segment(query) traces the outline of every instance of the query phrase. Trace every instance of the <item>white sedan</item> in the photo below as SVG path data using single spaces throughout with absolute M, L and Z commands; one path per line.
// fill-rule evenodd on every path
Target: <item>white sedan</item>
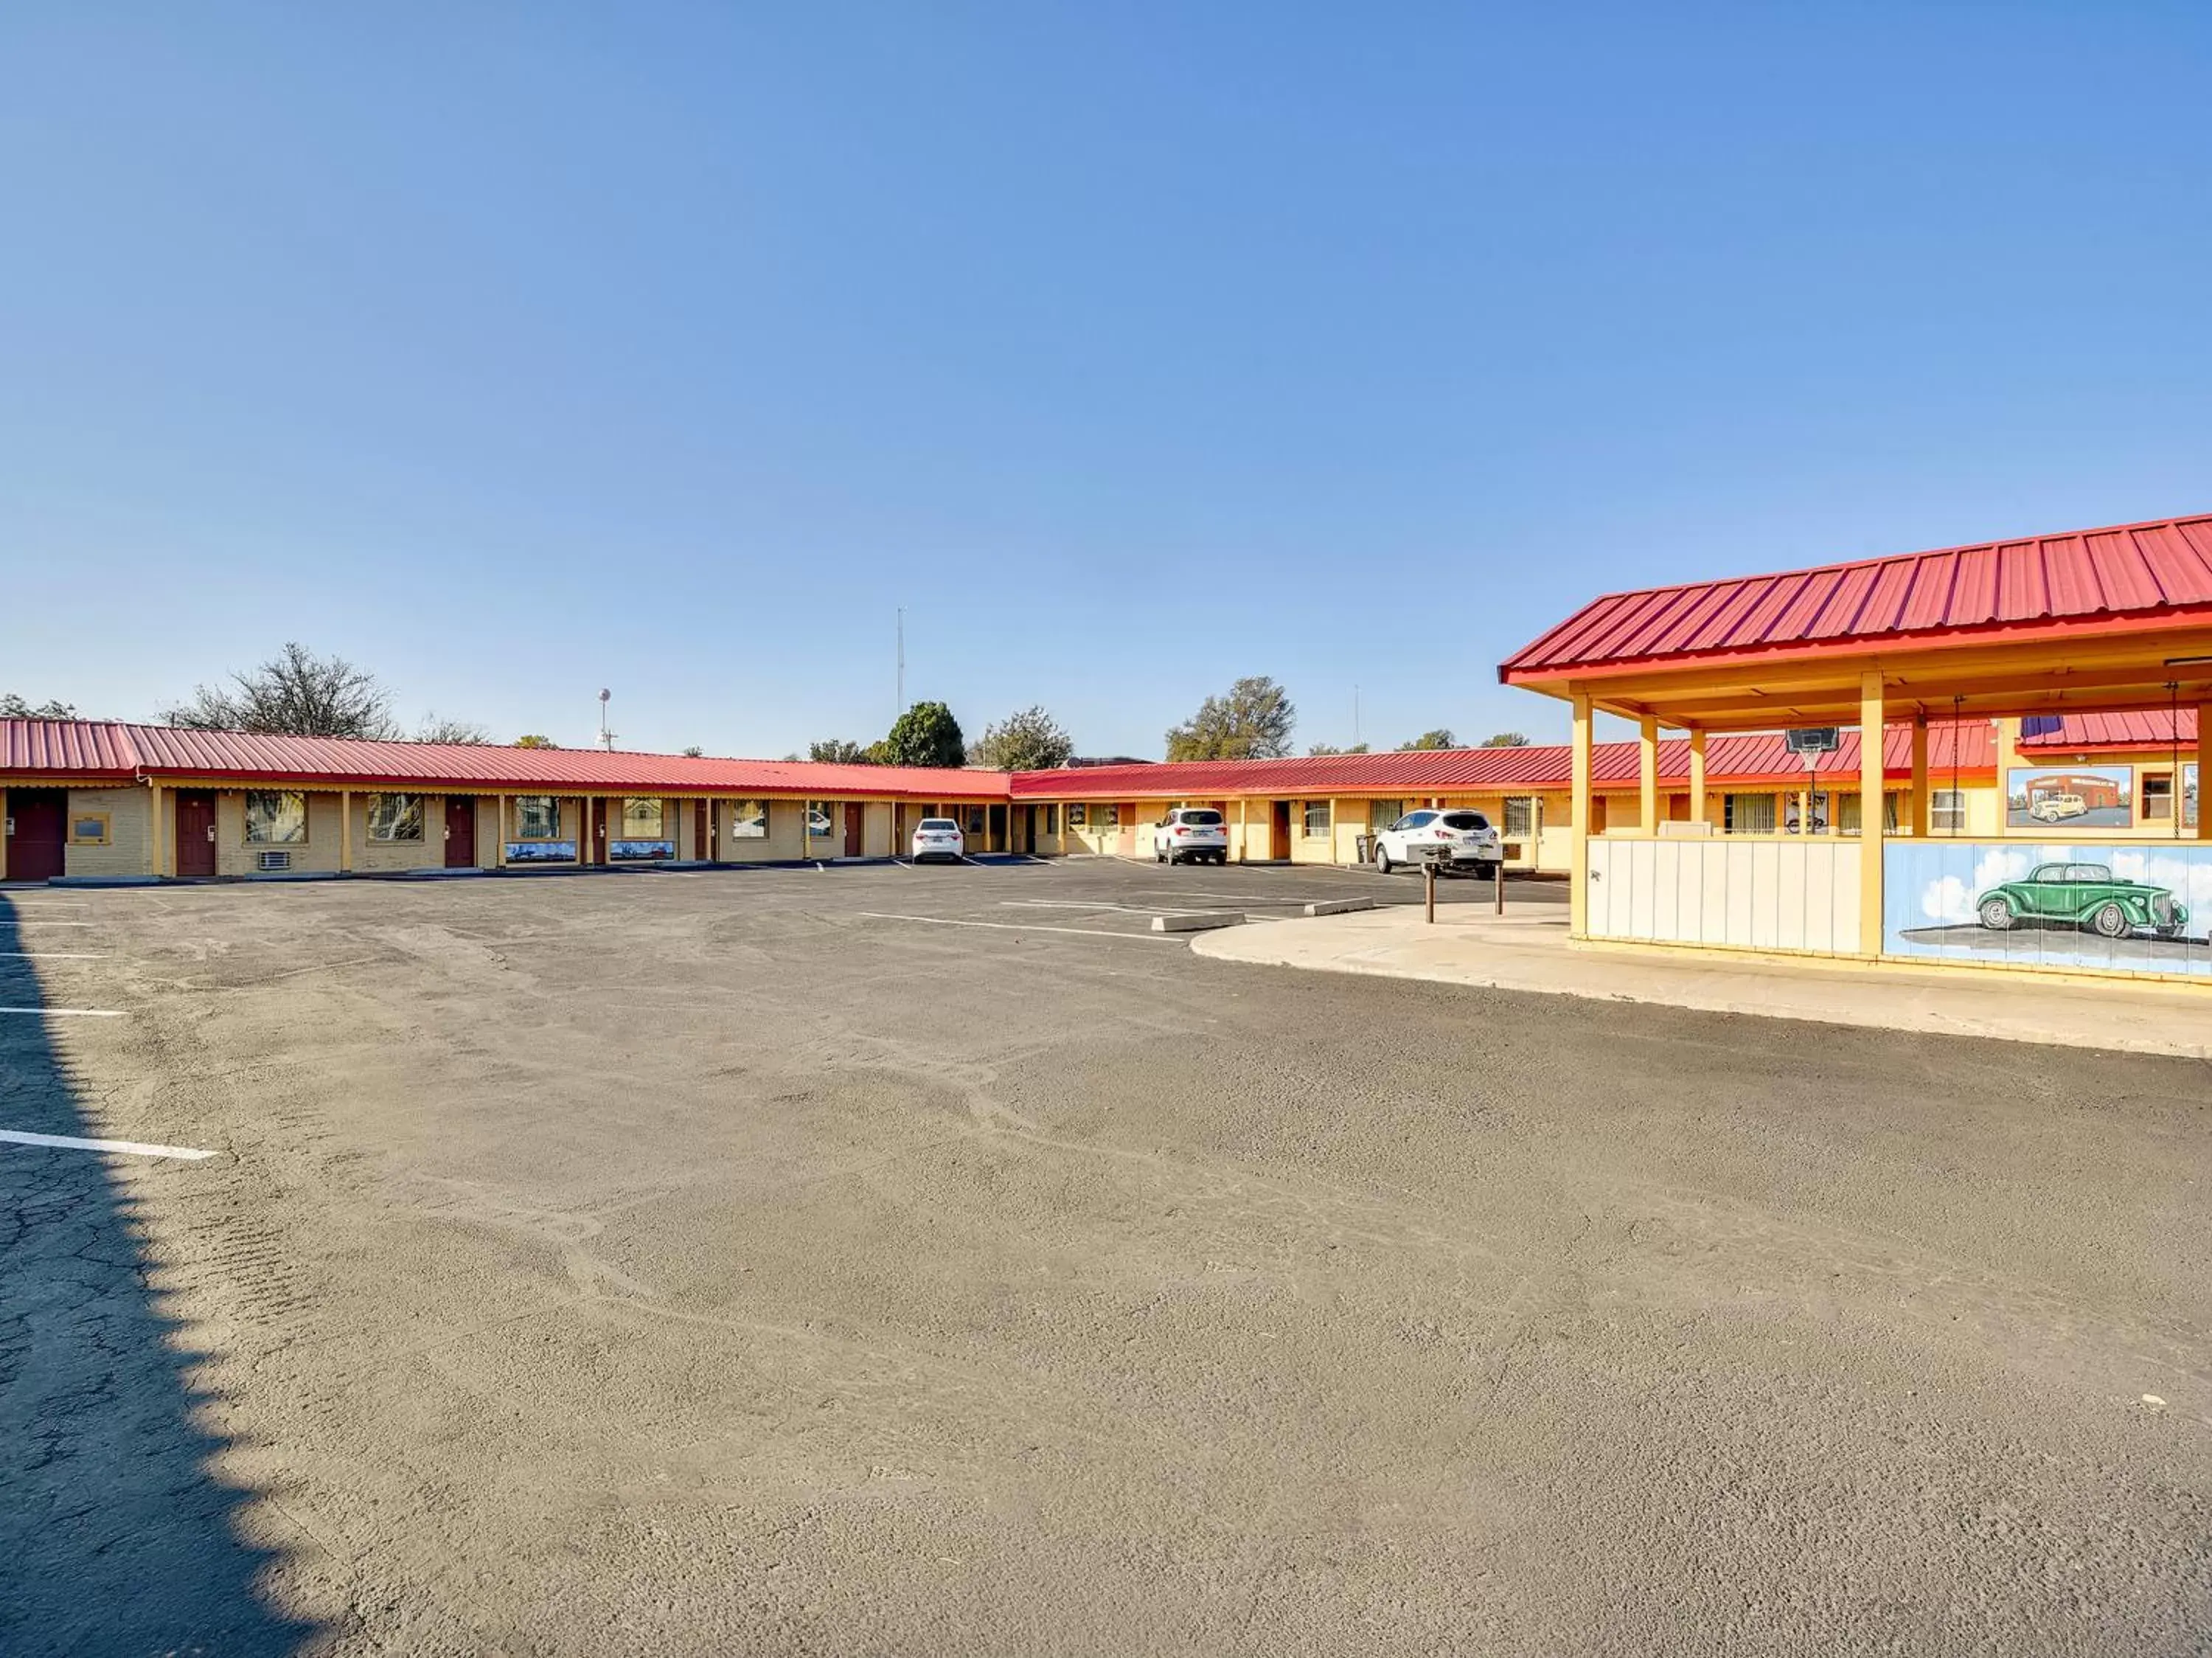
M 1498 832 L 1480 813 L 1464 808 L 1422 808 L 1407 814 L 1376 836 L 1373 855 L 1376 869 L 1386 875 L 1400 864 L 1436 863 L 1440 869 L 1491 874 L 1503 864 L 1504 852 Z
M 945 858 L 958 862 L 964 857 L 964 838 L 957 821 L 948 818 L 926 818 L 918 822 L 911 838 L 911 856 L 917 863 L 932 858 Z

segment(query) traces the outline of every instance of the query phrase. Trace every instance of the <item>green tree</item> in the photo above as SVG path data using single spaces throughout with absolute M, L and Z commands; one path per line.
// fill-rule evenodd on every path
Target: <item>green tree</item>
M 529 734 L 518 737 L 513 746 L 518 748 L 529 749 L 556 749 L 559 746 L 548 736 L 538 734 Z
M 703 749 L 699 746 L 695 745 L 687 747 L 679 751 L 682 757 L 688 758 L 701 758 L 703 754 Z
M 1030 706 L 986 728 L 982 735 L 969 746 L 967 758 L 971 764 L 1006 771 L 1050 770 L 1063 766 L 1075 752 L 1072 738 L 1042 706 Z
M 233 675 L 229 686 L 198 686 L 191 699 L 164 710 L 161 716 L 169 725 L 194 728 L 317 736 L 391 740 L 401 735 L 391 710 L 391 696 L 372 674 L 337 656 L 319 657 L 297 642 L 288 642 L 277 655 L 248 673 Z
M 0 693 L 0 718 L 72 721 L 82 717 L 75 705 L 55 700 L 32 705 L 16 693 Z
M 1528 746 L 1529 741 L 1526 735 L 1517 731 L 1506 731 L 1496 733 L 1486 738 L 1480 746 L 1486 747 L 1515 747 Z
M 1370 752 L 1370 745 L 1363 742 L 1342 747 L 1325 743 L 1318 743 L 1310 747 L 1306 753 L 1310 757 L 1355 754 L 1364 754 Z
M 1439 728 L 1426 732 L 1401 746 L 1401 752 L 1450 749 L 1460 746 L 1455 735 L 1449 728 Z
M 842 739 L 827 739 L 810 742 L 807 759 L 812 762 L 860 765 L 873 764 L 869 750 L 859 743 Z
M 1291 754 L 1290 737 L 1297 716 L 1285 690 L 1270 677 L 1253 676 L 1238 679 L 1224 697 L 1208 697 L 1190 721 L 1166 733 L 1168 760 L 1267 759 L 1283 758 Z
M 918 702 L 899 716 L 880 746 L 878 764 L 905 766 L 957 767 L 965 763 L 966 744 L 958 722 L 946 704 L 940 702 Z

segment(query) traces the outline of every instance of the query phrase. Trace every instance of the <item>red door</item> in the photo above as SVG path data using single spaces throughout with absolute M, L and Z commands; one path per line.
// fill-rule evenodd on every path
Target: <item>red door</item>
M 8 791 L 6 811 L 13 821 L 13 834 L 9 838 L 6 878 L 15 881 L 45 881 L 66 874 L 65 841 L 67 797 L 65 790 L 15 790 Z
M 863 855 L 865 808 L 859 802 L 848 802 L 845 810 L 844 856 L 858 858 Z
M 216 802 L 211 793 L 178 793 L 174 801 L 175 873 L 179 877 L 212 876 L 217 872 Z
M 582 861 L 586 863 L 605 863 L 608 856 L 606 801 L 604 797 L 593 797 L 590 803 L 590 820 L 591 835 L 586 845 L 581 850 Z
M 445 868 L 476 868 L 477 802 L 474 797 L 449 797 L 446 803 L 445 833 Z
M 702 800 L 694 803 L 694 857 L 701 861 L 708 861 L 712 857 L 710 814 L 709 803 Z

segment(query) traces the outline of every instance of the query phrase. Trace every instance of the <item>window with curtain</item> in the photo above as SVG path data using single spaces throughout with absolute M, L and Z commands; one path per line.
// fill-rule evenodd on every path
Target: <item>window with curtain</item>
M 726 824 L 727 836 L 738 838 L 764 838 L 769 833 L 769 804 L 764 799 L 731 802 L 726 808 L 727 814 Z
M 1723 795 L 1723 832 L 1729 833 L 1756 833 L 1771 834 L 1775 832 L 1777 821 L 1774 796 L 1771 794 L 1730 794 Z
M 1331 831 L 1331 802 L 1325 800 L 1307 800 L 1303 804 L 1304 832 L 1308 838 L 1326 837 Z
M 1367 802 L 1368 820 L 1370 831 L 1378 832 L 1389 828 L 1405 814 L 1406 804 L 1402 799 L 1375 799 Z
M 1502 832 L 1508 837 L 1525 838 L 1535 833 L 1536 803 L 1534 796 L 1506 796 L 1504 801 Z
M 424 803 L 422 795 L 402 794 L 374 794 L 367 798 L 367 832 L 369 842 L 380 844 L 419 843 L 424 838 Z
M 663 838 L 664 802 L 659 798 L 625 798 L 622 809 L 622 838 L 627 839 L 656 839 Z
M 1930 829 L 1936 832 L 1960 832 L 1966 827 L 1966 797 L 1964 790 L 1937 789 L 1930 792 Z
M 295 791 L 250 790 L 246 795 L 246 839 L 248 844 L 289 844 L 305 843 L 307 838 L 307 795 Z
M 557 839 L 561 833 L 561 807 L 559 797 L 547 795 L 516 796 L 514 802 L 515 838 L 522 841 Z

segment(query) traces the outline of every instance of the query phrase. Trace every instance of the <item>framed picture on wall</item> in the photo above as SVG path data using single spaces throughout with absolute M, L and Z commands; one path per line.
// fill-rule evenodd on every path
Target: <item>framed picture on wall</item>
M 2006 822 L 2008 828 L 2046 830 L 2132 827 L 2135 822 L 2133 770 L 2126 765 L 2075 765 L 2062 768 L 2011 768 L 2006 774 Z

